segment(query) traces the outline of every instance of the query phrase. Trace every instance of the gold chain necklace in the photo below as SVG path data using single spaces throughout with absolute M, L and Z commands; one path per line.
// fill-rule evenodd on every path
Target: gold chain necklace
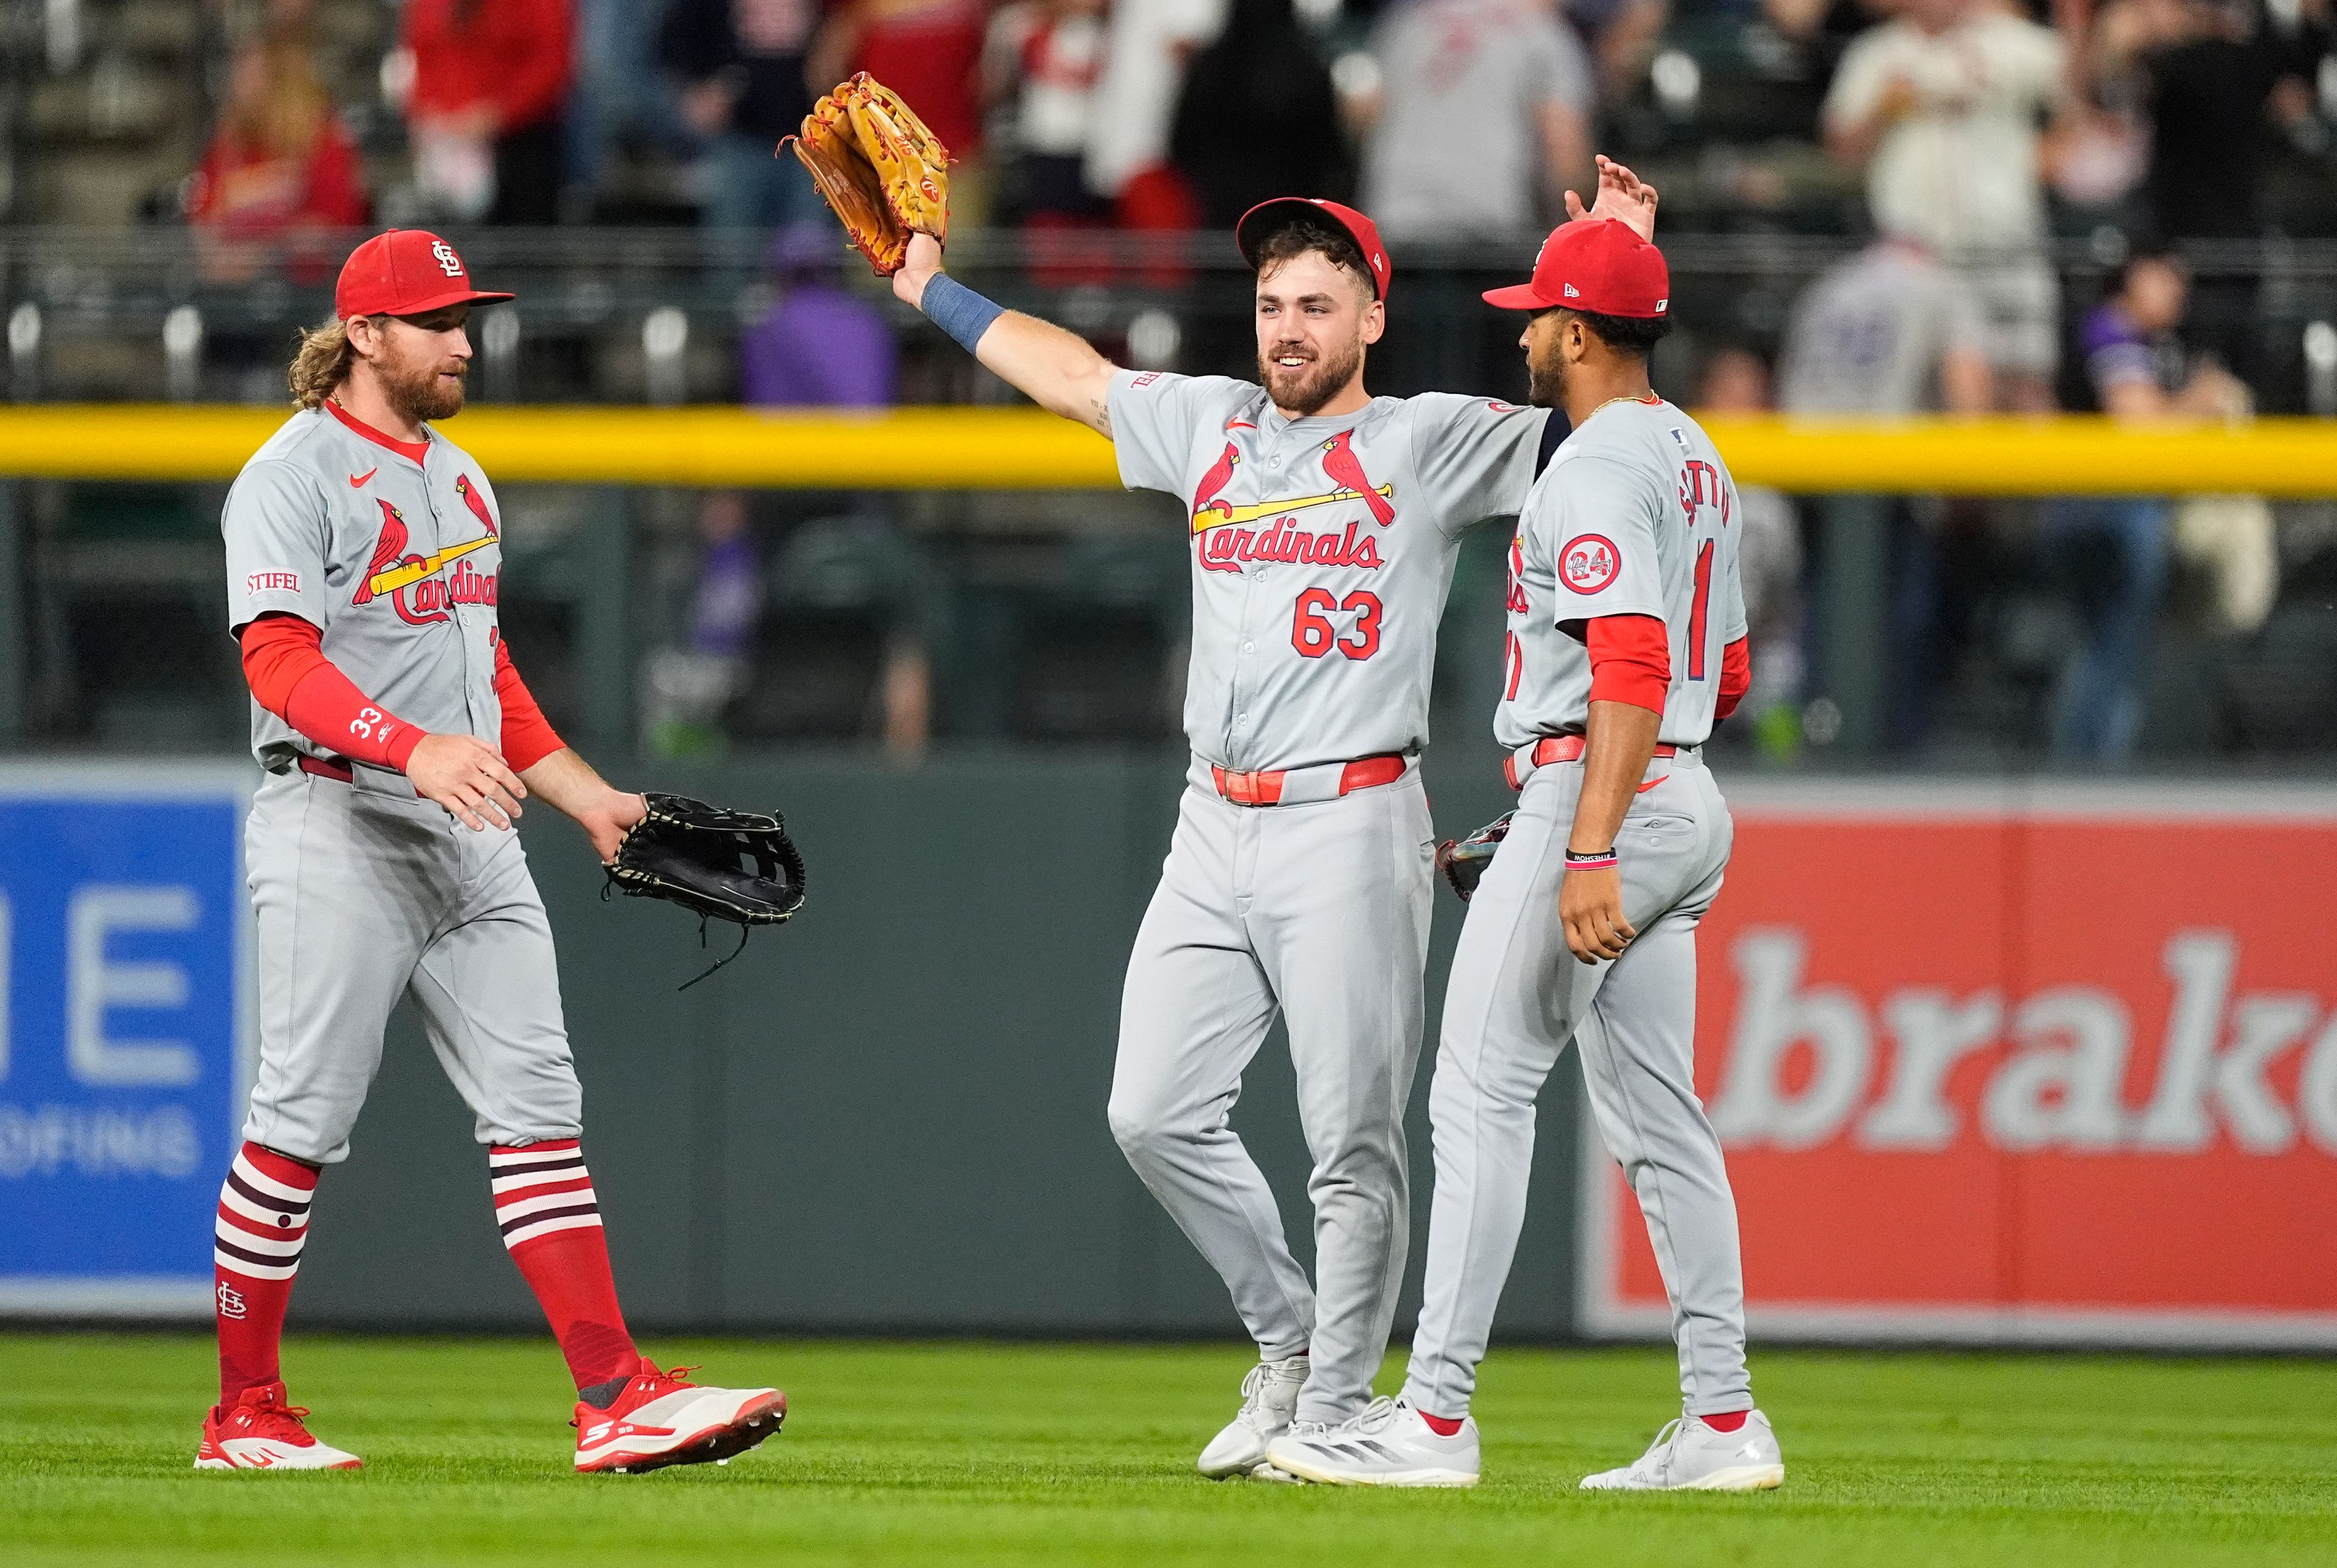
M 1622 403 L 1645 403 L 1652 401 L 1652 394 L 1648 397 L 1642 397 L 1633 394 L 1625 394 L 1617 396 L 1605 401 L 1591 412 L 1582 423 L 1586 424 L 1607 407 Z

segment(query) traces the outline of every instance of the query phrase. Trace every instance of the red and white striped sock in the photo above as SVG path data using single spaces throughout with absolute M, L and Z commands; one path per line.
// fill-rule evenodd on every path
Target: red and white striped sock
M 221 1406 L 232 1407 L 245 1389 L 279 1381 L 281 1330 L 308 1226 L 319 1169 L 248 1142 L 242 1144 L 223 1183 L 215 1223 L 215 1307 L 220 1368 Z
M 579 1389 L 634 1375 L 640 1361 L 619 1306 L 596 1198 L 578 1140 L 569 1139 L 490 1149 L 491 1184 L 504 1243 L 543 1307 Z

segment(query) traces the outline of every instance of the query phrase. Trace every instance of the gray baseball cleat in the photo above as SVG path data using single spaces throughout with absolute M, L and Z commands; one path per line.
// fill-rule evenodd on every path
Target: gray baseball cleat
M 1304 1354 L 1277 1361 L 1262 1361 L 1247 1374 L 1240 1388 L 1245 1400 L 1234 1419 L 1221 1430 L 1201 1453 L 1197 1466 L 1202 1475 L 1219 1480 L 1243 1475 L 1278 1479 L 1266 1475 L 1268 1444 L 1288 1429 L 1312 1363 Z
M 1579 1485 L 1582 1490 L 1691 1490 L 1745 1491 L 1776 1488 L 1785 1477 L 1781 1451 L 1768 1418 L 1755 1408 L 1735 1432 L 1719 1432 L 1692 1415 L 1667 1424 L 1644 1455 L 1631 1466 L 1585 1476 Z
M 1417 1487 L 1464 1487 L 1476 1485 L 1481 1469 L 1479 1435 L 1472 1418 L 1465 1418 L 1452 1437 L 1439 1436 L 1406 1401 L 1381 1397 L 1351 1419 L 1327 1427 L 1313 1423 L 1296 1425 L 1269 1446 L 1269 1464 L 1302 1480 L 1325 1485 Z

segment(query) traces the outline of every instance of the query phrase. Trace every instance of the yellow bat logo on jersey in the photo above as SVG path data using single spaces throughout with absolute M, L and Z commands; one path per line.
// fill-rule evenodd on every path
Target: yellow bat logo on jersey
M 368 579 L 367 586 L 373 595 L 388 594 L 433 576 L 445 565 L 461 557 L 499 541 L 494 535 L 490 535 L 445 548 L 428 556 L 413 559 L 405 563 L 376 573 Z
M 1287 512 L 1341 502 L 1363 499 L 1367 493 L 1391 499 L 1394 492 L 1393 484 L 1382 484 L 1368 492 L 1343 487 L 1327 493 L 1270 502 L 1236 505 L 1222 502 L 1211 502 L 1193 513 L 1192 531 L 1196 536 L 1214 528 L 1249 522 Z

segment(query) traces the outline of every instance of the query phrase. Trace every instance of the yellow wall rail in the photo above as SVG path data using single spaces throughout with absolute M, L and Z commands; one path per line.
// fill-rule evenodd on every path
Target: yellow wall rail
M 449 423 L 447 433 L 475 455 L 494 481 L 778 488 L 1019 489 L 1116 486 L 1118 475 L 1110 445 L 1086 430 L 1032 408 L 910 408 L 875 413 L 768 413 L 737 408 L 479 407 Z M 1770 419 L 1711 421 L 1708 427 L 1739 482 L 1797 492 L 2016 494 L 2242 492 L 2277 497 L 2337 497 L 2337 420 L 2264 419 L 2245 427 L 2136 431 L 2088 416 L 2048 419 L 1809 424 Z M 282 410 L 191 405 L 94 404 L 0 407 L 0 477 L 152 481 L 229 479 L 282 422 Z

